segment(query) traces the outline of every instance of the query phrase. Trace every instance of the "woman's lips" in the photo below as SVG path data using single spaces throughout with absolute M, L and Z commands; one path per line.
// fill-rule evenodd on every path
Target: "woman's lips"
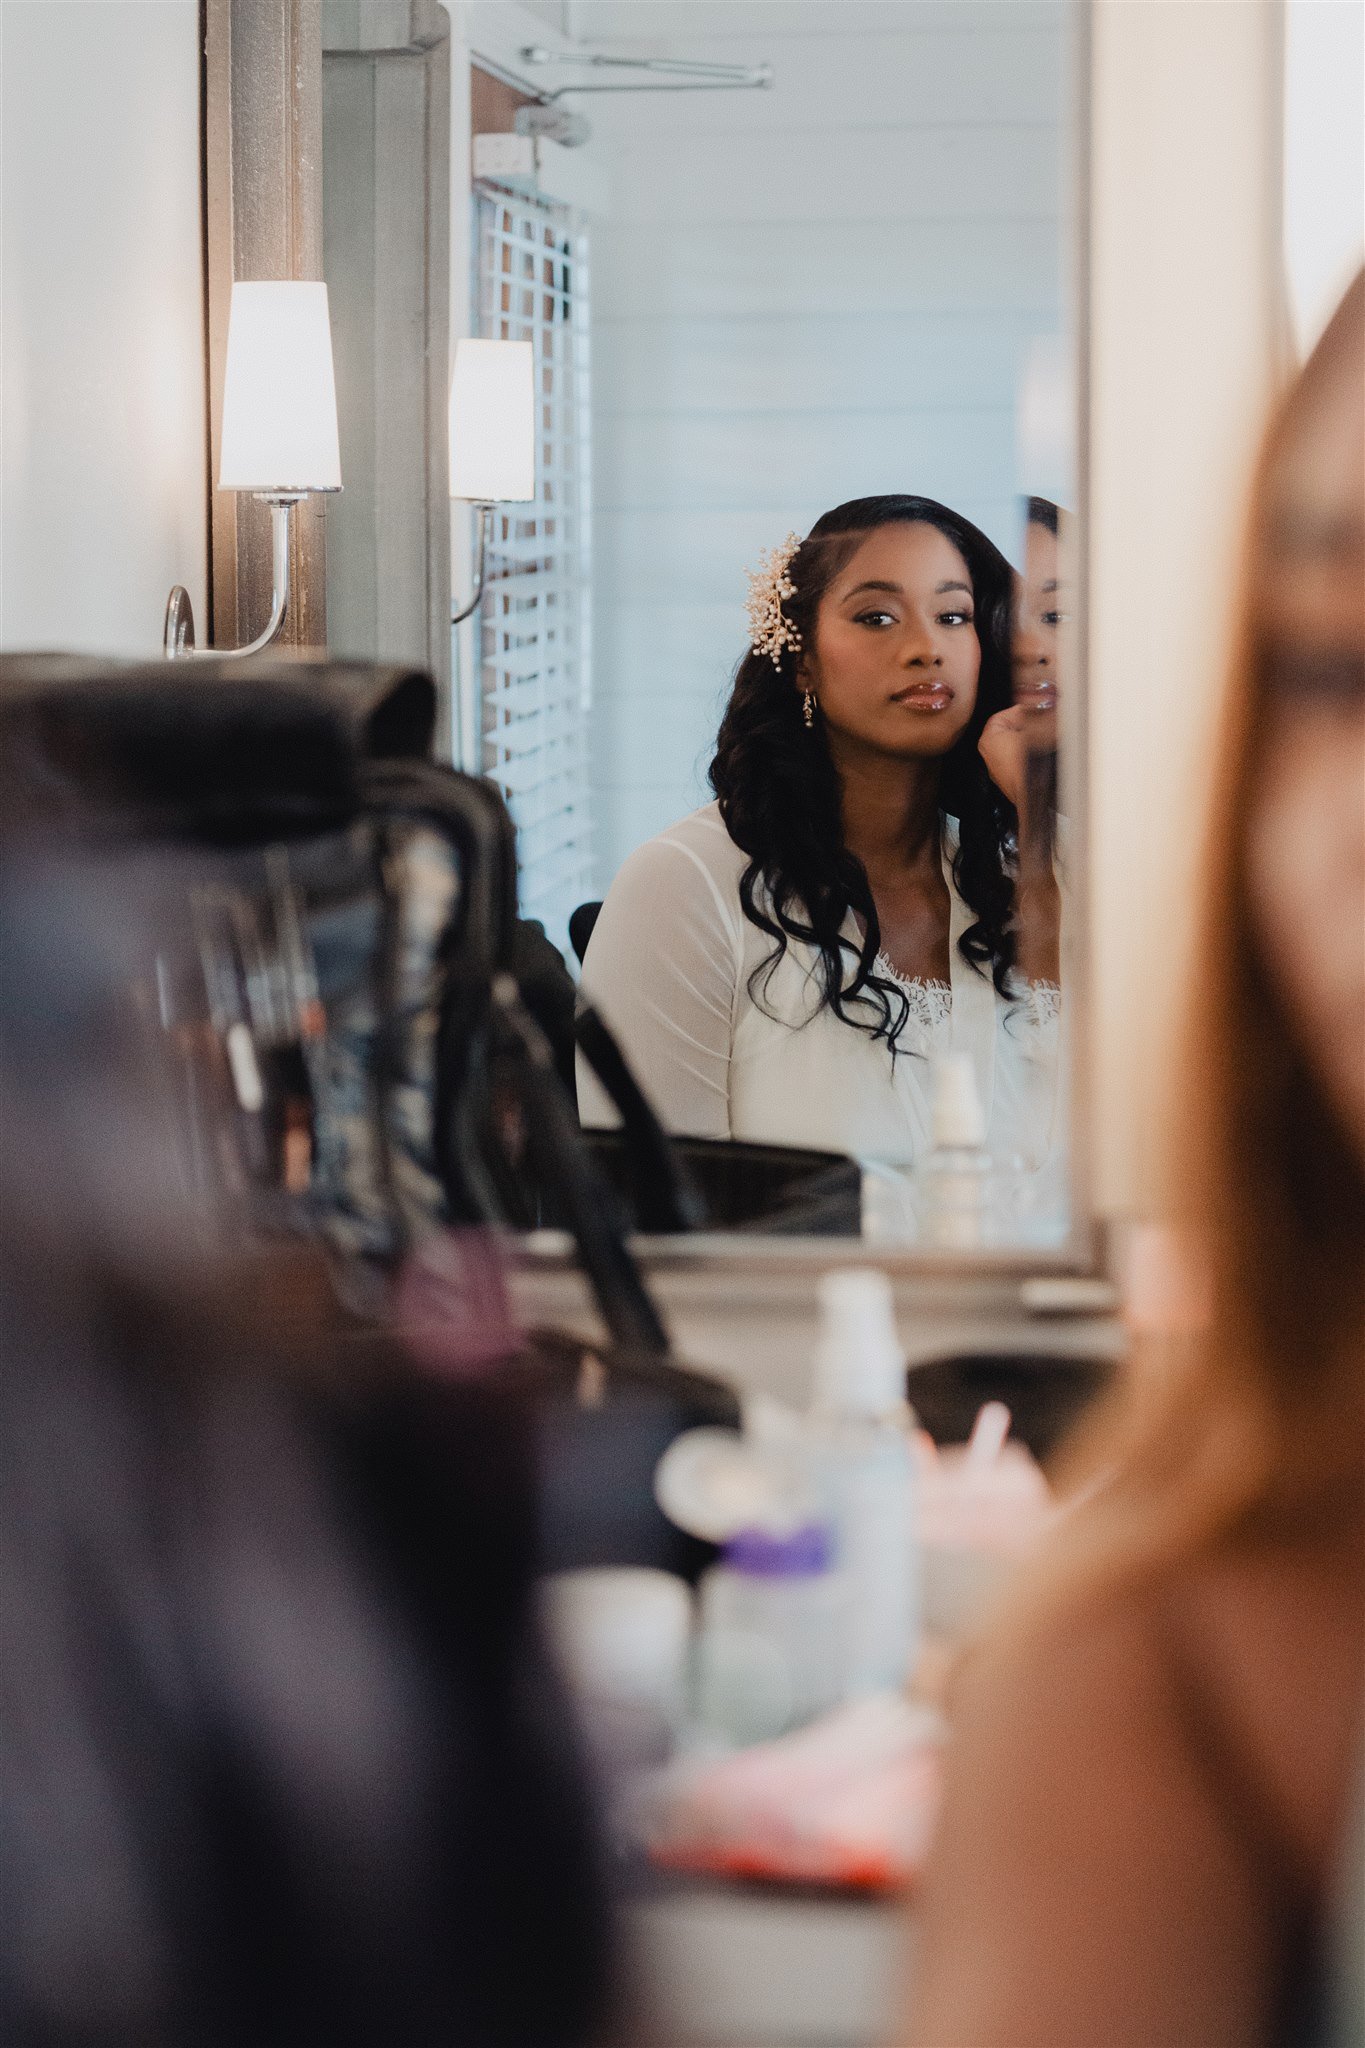
M 913 684 L 892 695 L 891 702 L 913 711 L 923 713 L 937 713 L 948 709 L 954 701 L 955 693 L 950 686 L 942 682 Z
M 1016 705 L 1027 712 L 1038 713 L 1057 709 L 1058 695 L 1056 680 L 1032 680 L 1016 685 L 1015 696 Z

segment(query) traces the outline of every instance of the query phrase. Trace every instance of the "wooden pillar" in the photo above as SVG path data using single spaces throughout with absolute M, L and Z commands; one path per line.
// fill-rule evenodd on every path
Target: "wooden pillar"
M 323 7 L 324 269 L 330 293 L 346 490 L 331 508 L 329 561 L 331 635 L 337 653 L 421 664 L 431 670 L 447 703 L 451 661 L 450 517 L 447 416 L 450 316 L 450 26 L 447 11 L 434 0 L 326 0 Z

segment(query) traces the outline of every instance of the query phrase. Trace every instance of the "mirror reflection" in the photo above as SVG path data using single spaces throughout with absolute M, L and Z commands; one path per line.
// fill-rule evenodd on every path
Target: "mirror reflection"
M 1074 344 L 1067 279 L 1076 266 L 1074 87 L 1079 12 L 1065 0 L 998 6 L 988 0 L 619 5 L 472 6 L 460 12 L 470 60 L 469 335 L 532 346 L 537 439 L 534 499 L 455 511 L 455 592 L 483 591 L 454 638 L 457 753 L 502 788 L 518 830 L 522 914 L 560 953 L 685 1160 L 713 1224 L 815 1229 L 958 1247 L 1061 1244 L 1067 1236 L 1067 870 L 1068 627 L 1075 610 Z M 600 1158 L 627 1187 L 618 1101 L 580 1049 L 577 1105 Z
M 1004 1233 L 1052 1162 L 1058 1128 L 1061 903 L 1044 765 L 1056 680 L 1023 673 L 1025 638 L 1011 651 L 1016 579 L 1003 555 L 977 526 L 932 499 L 888 494 L 852 501 L 820 517 L 804 541 L 774 550 L 751 586 L 753 640 L 736 673 L 709 773 L 716 800 L 635 851 L 615 876 L 585 952 L 583 980 L 670 1128 L 689 1135 L 801 1147 L 927 1170 L 900 1223 L 941 1243 L 988 1243 Z M 590 1076 L 582 1078 L 579 1103 L 586 1123 L 606 1121 L 610 1108 Z M 895 1225 L 894 1182 L 882 1201 Z

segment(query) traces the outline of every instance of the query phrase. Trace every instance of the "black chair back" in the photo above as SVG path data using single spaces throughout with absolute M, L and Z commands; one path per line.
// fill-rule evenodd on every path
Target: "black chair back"
M 600 900 L 582 903 L 571 913 L 568 923 L 570 941 L 578 960 L 582 964 L 599 915 L 603 906 Z

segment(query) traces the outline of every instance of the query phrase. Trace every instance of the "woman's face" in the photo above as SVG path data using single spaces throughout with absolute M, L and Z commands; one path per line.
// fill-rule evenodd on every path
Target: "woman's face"
M 1016 581 L 1012 637 L 1013 694 L 1015 703 L 1030 712 L 1055 712 L 1057 698 L 1059 633 L 1065 622 L 1058 537 L 1038 521 L 1029 521 L 1026 531 L 1024 574 Z
M 870 533 L 826 591 L 819 604 L 812 649 L 800 666 L 798 688 L 813 690 L 832 739 L 901 758 L 945 755 L 966 728 L 975 707 L 980 658 L 971 575 L 959 550 L 935 527 L 918 522 L 884 526 Z
M 1361 1155 L 1365 1155 L 1365 366 L 1346 348 L 1336 374 L 1311 401 L 1269 481 L 1269 512 L 1257 579 L 1263 636 L 1270 650 L 1269 677 L 1247 846 L 1249 897 L 1265 956 L 1315 1073 Z

